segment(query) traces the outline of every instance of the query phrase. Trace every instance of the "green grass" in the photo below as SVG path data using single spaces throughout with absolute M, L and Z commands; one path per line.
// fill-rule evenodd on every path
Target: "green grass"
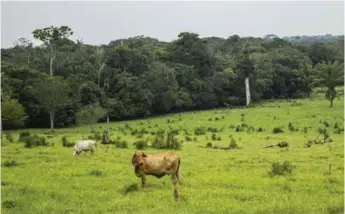
M 62 147 L 61 137 L 65 135 L 70 142 L 92 134 L 87 126 L 83 127 L 56 130 L 55 134 L 42 134 L 48 130 L 32 129 L 27 131 L 44 136 L 51 135 L 46 141 L 55 145 L 47 147 L 24 148 L 24 143 L 18 143 L 19 131 L 11 132 L 15 143 L 11 143 L 3 136 L 2 149 L 2 213 L 178 213 L 337 213 L 344 213 L 344 143 L 343 134 L 334 134 L 335 121 L 344 128 L 344 97 L 335 100 L 333 109 L 329 108 L 329 102 L 320 95 L 310 99 L 286 101 L 279 101 L 258 103 L 254 107 L 245 109 L 221 109 L 206 111 L 183 113 L 183 120 L 179 121 L 179 115 L 175 114 L 143 120 L 111 123 L 111 140 L 120 137 L 128 142 L 129 149 L 116 148 L 112 145 L 99 145 L 94 155 L 83 153 L 78 157 L 73 157 L 73 148 Z M 158 179 L 148 175 L 147 186 L 143 190 L 131 164 L 131 158 L 136 146 L 132 145 L 139 139 L 131 135 L 131 131 L 127 130 L 125 135 L 119 130 L 126 125 L 138 129 L 144 128 L 151 132 L 161 128 L 167 130 L 171 127 L 186 129 L 194 140 L 194 129 L 201 126 L 222 129 L 216 136 L 221 136 L 221 140 L 212 141 L 212 132 L 207 131 L 205 135 L 196 136 L 197 140 L 186 141 L 184 131 L 180 131 L 178 138 L 184 141 L 182 150 L 177 151 L 181 158 L 181 165 L 183 185 L 179 186 L 180 200 L 176 203 L 173 198 L 173 187 L 168 176 Z M 323 144 L 313 144 L 310 148 L 305 148 L 306 139 L 314 140 L 319 135 L 317 129 L 324 126 L 320 121 L 327 120 L 331 126 L 327 128 L 334 142 Z M 273 162 L 282 164 L 287 160 L 292 166 L 291 174 L 287 173 L 270 177 Z M 227 150 L 218 150 L 198 147 L 204 146 L 211 141 L 212 145 L 229 146 L 231 134 L 241 149 Z M 258 129 L 264 128 L 263 132 L 238 132 L 228 127 L 240 125 L 244 123 Z M 272 144 L 280 141 L 287 141 L 290 148 L 262 148 L 267 144 Z M 273 127 L 283 127 L 284 133 L 272 134 Z M 96 124 L 97 131 L 101 133 L 105 130 L 106 124 Z M 288 127 L 289 121 L 300 131 L 290 132 Z M 153 137 L 150 133 L 142 137 L 152 142 Z M 328 175 L 329 163 L 332 163 L 332 174 Z M 308 127 L 308 133 L 303 133 L 303 127 Z M 167 119 L 173 119 L 174 123 L 167 123 Z M 241 122 L 241 113 L 246 114 Z M 210 121 L 210 117 L 219 119 Z M 152 148 L 146 151 L 157 151 Z

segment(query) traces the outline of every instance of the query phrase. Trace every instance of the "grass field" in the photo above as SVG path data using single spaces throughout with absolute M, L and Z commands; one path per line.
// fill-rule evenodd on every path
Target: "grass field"
M 183 113 L 181 122 L 178 114 L 133 121 L 111 123 L 111 138 L 120 137 L 128 142 L 128 149 L 116 148 L 112 145 L 103 145 L 99 143 L 95 154 L 82 153 L 79 157 L 73 157 L 73 148 L 62 147 L 61 137 L 66 136 L 70 141 L 80 139 L 91 134 L 88 127 L 82 127 L 56 130 L 54 134 L 43 134 L 49 130 L 28 130 L 46 137 L 53 146 L 24 149 L 24 144 L 17 142 L 20 130 L 11 132 L 15 142 L 9 143 L 4 136 L 2 144 L 1 196 L 2 202 L 2 213 L 89 213 L 237 213 L 344 213 L 344 142 L 343 133 L 335 133 L 335 123 L 344 128 L 344 101 L 343 96 L 335 100 L 333 109 L 329 108 L 329 102 L 320 95 L 312 99 L 275 101 L 259 103 L 253 107 L 245 109 L 221 109 L 206 111 Z M 171 127 L 181 129 L 178 138 L 183 140 L 183 148 L 178 153 L 181 158 L 181 171 L 184 184 L 179 186 L 180 200 L 176 203 L 173 198 L 173 187 L 169 176 L 158 179 L 151 176 L 147 176 L 147 187 L 142 189 L 131 164 L 131 157 L 136 149 L 132 144 L 137 140 L 125 126 L 139 129 L 144 128 L 150 131 L 155 131 L 159 128 L 167 130 Z M 287 160 L 293 166 L 291 174 L 269 176 L 273 162 L 282 163 Z M 318 132 L 319 127 L 327 128 L 333 142 L 305 147 L 306 140 L 322 139 Z M 194 136 L 194 129 L 201 126 L 224 129 L 214 134 L 221 137 L 221 141 L 213 141 L 211 132 L 198 136 Z M 214 145 L 227 146 L 230 142 L 229 134 L 233 136 L 240 149 L 220 150 L 200 147 L 210 142 Z M 267 144 L 275 143 L 280 141 L 287 141 L 290 148 L 262 148 Z M 244 123 L 253 126 L 255 130 L 238 132 L 233 128 Z M 283 127 L 284 132 L 275 134 L 271 131 L 278 126 Z M 106 124 L 96 124 L 97 132 L 105 130 Z M 184 129 L 191 134 L 192 141 L 186 141 Z M 288 127 L 290 121 L 298 131 L 290 131 Z M 153 139 L 153 135 L 147 134 L 143 138 Z M 166 123 L 169 118 L 174 123 Z M 328 175 L 331 162 L 331 175 Z M 256 131 L 261 127 L 263 132 Z M 152 148 L 146 151 L 157 151 Z

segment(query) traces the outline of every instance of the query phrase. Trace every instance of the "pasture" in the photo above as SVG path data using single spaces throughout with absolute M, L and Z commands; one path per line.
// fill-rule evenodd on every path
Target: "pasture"
M 98 148 L 94 154 L 84 153 L 77 157 L 73 157 L 73 148 L 62 147 L 61 137 L 66 136 L 70 142 L 92 135 L 88 126 L 65 129 L 57 129 L 53 134 L 45 130 L 25 130 L 46 137 L 47 142 L 55 145 L 30 148 L 24 148 L 24 143 L 18 141 L 20 131 L 4 132 L 2 144 L 1 192 L 2 204 L 2 213 L 34 214 L 43 213 L 195 213 L 344 213 L 344 140 L 343 136 L 344 120 L 344 101 L 343 96 L 335 100 L 333 109 L 329 108 L 329 102 L 321 96 L 313 95 L 312 99 L 285 100 L 267 101 L 245 109 L 222 109 L 183 113 L 181 121 L 178 114 L 171 114 L 164 116 L 131 121 L 111 123 L 111 138 L 125 140 L 128 144 L 128 148 L 116 148 L 113 144 L 102 145 L 98 139 Z M 149 132 L 140 137 L 150 144 L 155 136 L 150 133 L 162 129 L 179 129 L 178 138 L 183 141 L 182 149 L 177 151 L 181 159 L 181 170 L 183 185 L 179 187 L 180 200 L 176 202 L 173 198 L 173 187 L 169 175 L 159 179 L 151 176 L 147 176 L 147 185 L 143 190 L 131 164 L 131 157 L 136 149 L 133 143 L 139 139 L 137 135 L 130 133 L 135 129 L 144 129 Z M 228 146 L 231 138 L 230 134 L 240 148 L 228 150 L 204 148 L 207 143 L 220 146 Z M 289 148 L 262 148 L 267 144 L 272 144 L 283 140 L 289 143 Z M 318 143 L 323 137 L 319 133 L 318 128 L 326 128 L 330 136 L 325 143 Z M 202 126 L 206 128 L 206 134 L 195 135 L 195 129 Z M 107 124 L 96 124 L 96 131 L 102 134 Z M 5 137 L 6 133 L 10 133 L 14 141 L 10 143 Z M 273 129 L 279 127 L 283 129 L 282 133 L 273 133 Z M 275 163 L 283 163 L 287 161 L 285 167 L 277 168 Z M 305 145 L 308 140 L 317 142 L 308 147 Z M 148 148 L 147 152 L 163 150 Z

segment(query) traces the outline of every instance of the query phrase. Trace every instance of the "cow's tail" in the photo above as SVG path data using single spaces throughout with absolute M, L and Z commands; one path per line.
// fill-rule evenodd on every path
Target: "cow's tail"
M 182 184 L 181 175 L 181 168 L 180 170 L 181 159 L 182 158 L 178 157 L 178 164 L 176 172 L 176 174 L 179 184 Z

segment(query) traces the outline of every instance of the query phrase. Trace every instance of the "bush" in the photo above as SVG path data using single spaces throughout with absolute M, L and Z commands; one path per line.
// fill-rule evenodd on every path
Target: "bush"
M 292 173 L 293 166 L 292 165 L 289 161 L 284 161 L 281 165 L 279 162 L 275 162 L 272 164 L 272 168 L 270 172 L 269 173 L 270 176 L 272 177 L 277 175 L 278 176 L 290 174 Z
M 338 123 L 336 122 L 335 121 L 334 128 L 334 129 L 338 129 L 339 127 Z
M 186 137 L 185 135 L 185 140 L 188 141 L 192 141 L 192 137 L 191 137 L 187 135 Z
M 229 128 L 232 129 L 237 128 L 233 125 L 230 125 Z
M 257 130 L 257 132 L 263 132 L 265 130 L 263 128 L 259 127 Z
M 234 149 L 239 148 L 239 147 L 236 142 L 236 140 L 232 137 L 234 136 L 230 136 L 230 141 L 229 148 L 230 148 Z
M 242 132 L 243 130 L 243 128 L 241 126 L 237 125 L 235 131 L 238 132 Z
M 324 124 L 327 129 L 330 125 L 327 121 L 326 121 L 323 121 L 323 125 Z
M 219 130 L 217 128 L 209 127 L 208 126 L 207 131 L 212 132 L 219 132 Z
M 48 143 L 46 142 L 46 138 L 42 136 L 43 137 L 39 137 L 38 135 L 34 135 L 32 136 L 26 137 L 25 142 L 25 148 L 30 148 L 40 146 L 48 146 Z
M 175 137 L 177 132 L 176 131 L 176 130 L 169 131 L 167 134 L 166 141 L 165 138 L 165 131 L 163 130 L 159 130 L 156 135 L 155 139 L 153 140 L 152 147 L 158 149 L 171 149 L 178 150 L 182 148 L 182 142 L 178 141 L 179 140 Z
M 14 143 L 12 142 L 14 141 L 12 135 L 10 133 L 6 133 L 5 136 L 5 137 L 10 143 Z
M 212 148 L 212 143 L 210 142 L 209 141 L 206 145 L 207 148 Z
M 67 137 L 65 136 L 63 136 L 61 140 L 62 140 L 62 146 L 65 147 L 73 147 L 74 145 L 74 143 L 68 141 Z
M 206 134 L 206 130 L 205 127 L 197 127 L 196 129 L 195 127 L 194 134 L 198 136 L 201 135 L 205 135 Z
M 290 121 L 288 125 L 289 131 L 294 132 L 299 130 L 295 128 L 291 122 Z
M 217 137 L 215 133 L 213 133 L 211 137 L 211 138 L 213 141 L 217 140 Z
M 96 140 L 98 140 L 96 141 L 101 140 L 101 138 L 102 138 L 100 133 L 96 132 L 94 132 L 93 135 L 88 136 L 88 139 Z
M 136 141 L 135 144 L 136 149 L 141 150 L 143 150 L 147 148 L 148 146 L 147 141 L 145 140 L 138 140 L 140 141 Z
M 283 133 L 284 131 L 282 127 L 274 127 L 273 130 L 274 135 L 275 134 L 279 133 Z
M 99 177 L 103 176 L 103 173 L 99 170 L 93 170 L 90 172 L 90 176 L 91 175 Z
M 26 138 L 31 136 L 31 133 L 27 131 L 23 131 L 25 132 L 21 132 L 19 136 L 19 140 L 17 141 L 21 142 L 25 142 L 25 140 Z
M 5 200 L 7 201 L 3 201 L 2 206 L 4 208 L 11 209 L 16 207 L 16 203 L 14 201 L 10 200 Z
M 18 165 L 19 165 L 16 161 L 12 160 L 8 161 L 5 161 L 3 164 L 4 167 L 14 167 Z
M 306 134 L 308 131 L 308 127 L 305 126 L 303 129 L 303 133 Z
M 124 140 L 120 141 L 122 140 L 116 140 L 112 143 L 116 145 L 114 146 L 117 148 L 128 148 L 128 142 Z
M 248 133 L 256 131 L 254 130 L 256 129 L 252 126 L 248 126 L 247 131 Z

